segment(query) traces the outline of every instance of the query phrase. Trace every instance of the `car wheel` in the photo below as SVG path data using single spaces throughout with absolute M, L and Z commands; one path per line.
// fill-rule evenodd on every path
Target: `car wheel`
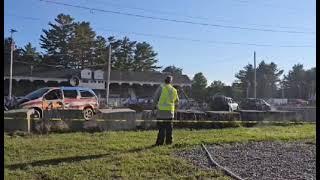
M 34 109 L 34 112 L 29 116 L 32 118 L 41 118 L 41 114 L 40 110 L 36 109 Z
M 85 120 L 91 120 L 93 117 L 94 116 L 94 112 L 92 108 L 85 108 L 83 111 L 83 116 Z

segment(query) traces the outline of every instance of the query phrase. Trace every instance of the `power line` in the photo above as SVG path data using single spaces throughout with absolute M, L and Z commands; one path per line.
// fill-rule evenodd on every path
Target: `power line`
M 157 38 L 173 40 L 184 41 L 196 42 L 201 43 L 213 44 L 228 45 L 244 45 L 248 46 L 267 47 L 274 47 L 293 48 L 301 48 L 315 47 L 311 45 L 274 45 L 270 44 L 250 43 L 237 42 L 223 41 L 212 41 L 208 40 L 194 39 L 183 37 L 171 36 L 167 35 L 155 34 L 146 33 L 136 32 L 120 31 L 109 28 L 106 28 L 98 27 L 97 30 L 99 30 L 107 32 L 113 32 L 125 34 L 125 35 L 130 34 L 141 36 L 149 37 L 153 37 Z M 97 42 L 87 42 L 89 43 L 84 42 L 80 44 L 79 43 L 79 47 L 81 44 L 93 44 Z M 68 44 L 74 45 L 78 44 L 73 42 L 68 42 Z M 22 18 L 24 16 L 18 16 Z
M 171 12 L 162 11 L 158 11 L 142 8 L 133 7 L 125 6 L 121 6 L 121 5 L 108 2 L 104 1 L 94 0 L 90 0 L 90 2 L 96 2 L 107 5 L 108 6 L 122 8 L 137 10 L 153 13 L 160 14 L 168 15 L 172 15 L 189 18 L 192 19 L 196 19 L 209 20 L 209 18 L 208 17 L 192 16 L 184 15 Z M 299 27 L 289 26 L 280 26 L 261 24 L 249 23 L 245 23 L 245 25 L 260 27 L 275 27 L 283 29 L 287 29 L 304 30 L 310 30 L 310 28 Z M 215 21 L 220 22 L 226 22 L 233 23 L 236 21 L 232 21 L 223 19 L 215 20 Z M 86 1 L 88 0 L 84 0 Z
M 193 39 L 182 37 L 173 36 L 154 34 L 145 33 L 133 32 L 128 32 L 112 30 L 113 29 L 96 28 L 103 31 L 111 32 L 115 32 L 127 34 L 131 34 L 143 36 L 153 37 L 167 39 L 175 40 L 179 40 L 188 41 L 205 43 L 214 44 L 233 45 L 245 45 L 250 46 L 269 47 L 315 47 L 311 45 L 283 45 L 275 46 L 271 44 L 267 44 L 249 43 L 234 42 L 222 41 L 210 41 L 197 39 Z
M 39 18 L 26 16 L 11 14 L 6 13 L 3 15 L 8 16 L 9 16 L 23 19 L 35 21 L 41 21 L 41 19 Z M 290 26 L 277 26 L 277 28 L 288 29 L 305 30 L 311 30 L 307 28 L 306 28 Z M 259 27 L 276 27 L 276 25 L 269 25 L 257 24 L 253 24 L 249 23 L 251 24 L 246 23 L 246 25 L 249 25 Z M 226 20 L 216 20 L 219 22 L 231 22 L 231 23 L 234 21 Z
M 29 20 L 38 21 L 42 20 L 39 18 L 24 16 L 23 16 L 12 14 L 6 13 L 3 15 L 8 16 L 10 16 L 19 18 Z
M 151 9 L 149 9 L 137 7 L 122 6 L 116 3 L 112 3 L 105 1 L 94 0 L 90 0 L 90 2 L 95 2 L 103 4 L 109 6 L 113 7 L 124 8 L 129 9 L 142 11 L 152 13 L 168 15 L 172 15 L 176 16 L 185 17 L 192 19 L 200 19 L 204 20 L 205 18 L 206 20 L 209 19 L 205 17 L 195 16 L 185 15 L 177 13 L 167 11 L 163 11 Z
M 126 6 L 124 7 L 120 5 L 103 1 L 91 0 L 89 1 L 96 1 L 96 2 L 112 6 L 122 8 L 132 9 L 141 10 L 147 12 L 162 14 L 170 14 L 178 16 L 185 17 L 192 19 L 203 19 L 207 20 L 209 19 L 208 17 L 192 16 L 184 15 L 171 12 L 163 11 L 158 11 L 142 8 L 130 7 Z M 315 32 L 311 31 L 311 28 L 300 27 L 294 26 L 284 26 L 265 24 L 247 23 L 242 23 L 242 24 L 251 26 L 260 27 L 265 27 L 285 29 L 305 30 L 307 30 L 313 33 Z M 40 19 L 39 18 L 24 16 L 6 13 L 3 15 L 8 16 L 17 17 L 23 19 L 29 20 L 40 21 Z M 223 19 L 219 19 L 214 21 L 221 22 L 234 23 L 235 21 Z
M 273 8 L 282 9 L 288 10 L 292 13 L 295 12 L 299 12 L 299 14 L 302 10 L 301 9 L 291 8 L 278 6 L 273 4 L 269 2 L 266 3 L 266 1 L 257 1 L 255 0 L 254 3 L 258 3 L 259 4 L 264 6 L 265 7 L 269 7 Z M 251 3 L 253 2 L 251 0 L 251 2 L 247 0 L 231 0 L 232 1 L 240 4 L 247 5 L 255 5 Z
M 179 23 L 197 25 L 219 28 L 236 29 L 252 31 L 272 32 L 290 33 L 299 34 L 315 34 L 315 32 L 295 31 L 282 30 L 268 29 L 259 28 L 245 27 L 236 26 L 224 25 L 217 24 L 203 23 L 191 21 L 173 19 L 150 16 L 149 16 L 138 14 L 129 13 L 118 11 L 107 10 L 95 8 L 86 7 L 86 6 L 75 5 L 59 2 L 57 2 L 49 0 L 39 0 L 41 1 L 49 3 L 54 4 L 82 9 L 88 10 L 91 12 L 96 11 L 114 14 L 122 15 L 140 18 L 156 20 Z

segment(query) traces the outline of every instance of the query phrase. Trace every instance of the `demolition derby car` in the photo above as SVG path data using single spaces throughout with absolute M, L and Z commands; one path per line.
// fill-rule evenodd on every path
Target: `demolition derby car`
M 5 110 L 20 108 L 25 109 L 34 109 L 35 111 L 34 116 L 41 118 L 44 110 L 52 110 L 56 109 L 65 110 L 83 110 L 83 118 L 86 120 L 90 120 L 94 115 L 97 111 L 99 104 L 98 99 L 96 95 L 91 89 L 80 87 L 45 87 L 47 88 L 42 88 L 32 92 L 27 95 L 23 97 L 15 98 L 5 103 Z

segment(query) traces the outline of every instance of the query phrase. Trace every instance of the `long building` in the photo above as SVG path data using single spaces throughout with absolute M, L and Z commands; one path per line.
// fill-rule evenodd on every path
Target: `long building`
M 77 86 L 88 87 L 94 90 L 99 97 L 105 98 L 106 92 L 106 83 L 104 71 L 100 69 L 84 69 L 80 70 L 68 69 L 56 67 L 40 67 L 34 68 L 30 65 L 15 62 L 13 68 L 13 81 L 12 94 L 15 96 L 22 96 L 32 91 L 42 87 L 65 86 Z M 153 72 L 115 71 L 111 71 L 110 78 L 110 98 L 150 98 L 153 94 L 158 86 L 163 83 L 163 81 L 168 74 L 167 73 Z M 170 75 L 174 76 L 173 85 L 179 89 L 181 88 L 186 92 L 190 92 L 191 81 L 187 75 Z M 8 95 L 9 83 L 9 68 L 4 68 L 4 96 Z

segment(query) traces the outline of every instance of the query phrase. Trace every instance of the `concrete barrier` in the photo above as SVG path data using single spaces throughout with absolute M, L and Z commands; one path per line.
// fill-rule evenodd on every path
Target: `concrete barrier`
M 4 111 L 4 131 L 24 131 L 31 132 L 32 122 L 31 116 L 30 115 L 35 112 L 34 111 L 33 109 L 15 109 L 17 110 Z
M 202 111 L 194 110 L 177 110 L 176 113 L 175 119 L 178 120 L 205 120 L 206 118 L 206 113 Z
M 309 122 L 316 122 L 316 112 L 317 108 L 315 107 L 290 107 L 285 106 L 281 107 L 277 107 L 277 109 L 282 110 L 289 111 L 293 111 L 297 113 L 298 120 Z
M 144 120 L 142 121 L 137 121 L 136 125 L 138 129 L 156 129 L 157 127 L 157 123 L 155 121 L 151 121 L 156 119 L 156 116 L 155 111 L 149 110 L 144 110 L 143 112 L 142 110 L 141 120 Z
M 240 113 L 238 112 L 221 111 L 206 111 L 207 118 L 208 120 L 217 121 L 240 121 L 241 119 Z
M 86 126 L 92 129 L 97 128 L 101 130 L 122 130 L 147 129 L 156 129 L 157 127 L 156 117 L 153 111 L 149 110 L 142 111 L 141 119 L 137 120 L 136 117 L 136 111 L 129 109 L 100 109 L 91 122 L 85 121 L 83 118 L 82 111 L 78 110 L 59 110 L 43 111 L 43 120 L 50 120 L 50 126 L 59 130 L 60 127 L 63 127 L 63 123 L 67 124 L 67 128 L 64 130 L 73 131 L 80 131 L 87 130 Z M 251 124 L 269 121 L 287 122 L 288 121 L 315 121 L 315 115 L 316 107 L 307 111 L 304 109 L 300 111 L 264 111 L 244 110 L 237 112 L 213 111 L 201 112 L 203 111 L 196 111 L 178 110 L 174 122 L 174 128 L 206 128 L 233 127 L 237 127 L 239 123 L 248 123 L 244 121 L 251 121 L 247 124 Z M 38 121 L 30 118 L 30 114 L 34 111 L 32 110 L 17 109 L 19 110 L 4 111 L 4 127 L 5 131 L 14 131 L 18 130 L 31 132 L 30 131 L 35 129 L 35 126 Z M 225 124 L 229 122 L 231 124 Z M 63 121 L 61 125 L 61 120 Z
M 99 113 L 95 116 L 95 119 L 98 120 L 99 126 L 100 124 L 102 128 L 106 130 L 132 130 L 136 129 L 136 111 L 131 109 L 101 109 Z
M 82 110 L 44 110 L 43 113 L 43 119 L 60 119 L 65 120 L 67 121 L 72 119 L 73 120 L 75 119 L 80 120 L 84 120 L 83 115 L 83 114 Z
M 296 112 L 292 111 L 265 111 L 247 110 L 240 110 L 239 113 L 240 111 L 241 120 L 246 121 L 301 121 L 301 118 Z
M 301 118 L 296 112 L 292 111 L 266 111 L 264 115 L 264 121 L 301 121 Z
M 57 126 L 62 126 L 61 121 L 65 122 L 69 128 L 64 128 L 73 131 L 81 131 L 85 130 L 85 121 L 81 110 L 47 110 L 43 111 L 43 115 L 42 119 L 31 119 L 30 116 L 33 110 L 18 109 L 17 110 L 5 111 L 4 114 L 4 127 L 5 131 L 27 131 L 29 132 L 36 129 L 37 124 L 44 120 L 48 122 L 50 127 L 51 125 L 51 130 L 58 130 Z M 102 109 L 94 116 L 93 120 L 101 129 L 106 130 L 132 130 L 136 129 L 136 124 L 135 111 L 130 109 Z
M 241 118 L 241 120 L 246 121 L 263 121 L 265 113 L 265 111 L 249 110 L 241 110 L 239 111 Z

